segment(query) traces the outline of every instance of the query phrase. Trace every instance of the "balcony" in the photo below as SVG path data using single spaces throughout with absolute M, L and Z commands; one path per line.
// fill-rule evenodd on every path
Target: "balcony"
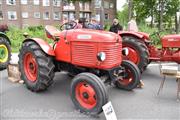
M 81 2 L 83 1 L 79 2 L 79 10 L 82 11 L 89 11 L 90 13 L 90 2 Z
M 63 6 L 63 10 L 66 11 L 74 11 L 75 9 L 75 3 L 71 1 L 70 2 L 68 1 L 64 1 Z
M 63 6 L 63 10 L 66 11 L 71 11 L 75 10 L 75 6 Z

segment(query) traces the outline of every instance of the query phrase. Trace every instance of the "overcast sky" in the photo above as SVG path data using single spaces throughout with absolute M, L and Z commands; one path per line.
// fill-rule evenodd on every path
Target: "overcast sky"
M 126 0 L 117 0 L 117 10 L 121 10 L 123 5 L 126 3 Z

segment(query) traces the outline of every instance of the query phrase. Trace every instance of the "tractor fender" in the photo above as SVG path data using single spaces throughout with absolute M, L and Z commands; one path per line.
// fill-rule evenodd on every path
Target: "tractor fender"
M 28 38 L 24 40 L 23 43 L 24 43 L 28 41 L 32 41 L 37 43 L 45 53 L 51 56 L 55 56 L 55 54 L 53 48 L 54 47 L 52 47 L 45 41 L 39 38 Z
M 142 34 L 138 34 L 137 32 L 129 31 L 121 31 L 117 33 L 122 37 L 123 36 L 131 36 L 141 39 L 144 37 Z
M 6 35 L 5 33 L 1 32 L 0 33 L 0 37 L 2 37 L 6 39 L 9 43 L 11 46 L 11 41 L 10 40 Z

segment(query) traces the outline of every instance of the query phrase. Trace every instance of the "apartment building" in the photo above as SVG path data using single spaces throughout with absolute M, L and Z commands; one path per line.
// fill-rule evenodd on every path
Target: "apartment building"
M 20 27 L 20 28 L 28 26 L 45 25 L 51 24 L 49 25 L 56 24 L 54 25 L 60 24 L 63 20 L 65 18 L 69 18 L 67 19 L 72 20 L 80 18 L 87 18 L 88 21 L 91 17 L 96 17 L 97 20 L 101 21 L 101 23 L 107 22 L 111 22 L 114 17 L 115 17 L 116 13 L 116 0 L 78 0 L 74 1 L 70 0 L 0 0 L 0 24 L 14 25 Z

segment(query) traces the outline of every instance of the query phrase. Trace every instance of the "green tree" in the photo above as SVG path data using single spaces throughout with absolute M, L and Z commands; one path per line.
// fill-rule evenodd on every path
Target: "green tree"
M 180 0 L 148 0 L 133 0 L 134 10 L 135 10 L 137 15 L 136 17 L 138 22 L 143 22 L 146 18 L 151 17 L 151 27 L 153 27 L 153 21 L 156 21 L 158 23 L 159 29 L 160 30 L 161 30 L 163 26 L 164 28 L 163 23 L 165 23 L 169 25 L 167 26 L 171 28 L 173 23 L 177 23 L 177 20 L 175 19 L 176 13 L 180 8 Z
M 180 0 L 166 0 L 168 1 L 166 6 L 165 9 L 165 17 L 164 17 L 166 22 L 168 22 L 168 26 L 170 27 L 174 26 L 171 24 L 175 23 L 176 32 L 178 32 L 178 23 L 177 19 L 176 12 L 180 11 Z
M 136 13 L 136 20 L 139 22 L 144 22 L 146 18 L 151 17 L 151 27 L 153 27 L 153 23 L 154 19 L 155 16 L 154 16 L 156 9 L 157 4 L 156 6 L 156 0 L 134 0 L 134 9 Z
M 117 17 L 121 25 L 126 26 L 128 22 L 128 4 L 126 4 L 123 6 L 123 10 L 122 11 L 118 11 L 117 13 Z

